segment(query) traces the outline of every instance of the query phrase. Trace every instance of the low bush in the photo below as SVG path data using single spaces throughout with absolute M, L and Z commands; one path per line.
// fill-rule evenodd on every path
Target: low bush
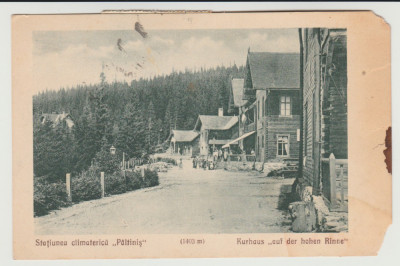
M 143 184 L 143 187 L 150 187 L 159 185 L 159 180 L 158 173 L 155 171 L 150 170 L 146 169 L 145 172 Z
M 34 215 L 39 216 L 47 214 L 51 210 L 62 208 L 70 205 L 67 199 L 66 185 L 62 182 L 50 182 L 48 178 L 44 177 L 34 178 Z M 132 172 L 126 171 L 125 176 L 122 171 L 115 172 L 114 174 L 105 174 L 105 195 L 115 195 L 142 188 L 155 186 L 159 184 L 158 172 L 145 168 L 144 179 L 141 174 L 141 171 L 136 171 Z M 72 200 L 74 203 L 101 198 L 101 193 L 100 174 L 95 168 L 87 170 L 80 175 L 71 177 L 71 188 Z
M 117 172 L 113 174 L 105 175 L 105 194 L 108 195 L 113 195 L 125 193 L 127 191 L 125 179 L 122 173 L 123 172 Z
M 135 171 L 133 172 L 126 171 L 126 190 L 129 191 L 140 189 L 142 186 L 143 180 L 139 171 Z
M 48 182 L 45 177 L 34 177 L 34 215 L 39 216 L 47 214 L 49 211 L 57 209 L 68 206 L 69 204 L 67 200 L 67 196 L 65 183 L 60 181 L 55 183 Z
M 100 175 L 96 175 L 96 174 L 89 171 L 83 172 L 81 176 L 73 177 L 71 179 L 71 186 L 72 202 L 78 202 L 96 199 L 101 198 L 101 194 Z

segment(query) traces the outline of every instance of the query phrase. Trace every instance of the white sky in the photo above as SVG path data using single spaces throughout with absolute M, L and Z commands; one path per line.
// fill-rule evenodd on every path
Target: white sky
M 128 31 L 86 31 L 52 32 L 35 32 L 33 36 L 34 46 L 33 58 L 34 66 L 35 92 L 46 90 L 57 90 L 61 87 L 69 87 L 79 84 L 99 83 L 103 62 L 106 80 L 110 82 L 116 80 L 129 82 L 133 79 L 143 78 L 170 73 L 174 70 L 197 69 L 204 67 L 208 68 L 220 65 L 228 66 L 235 63 L 239 66 L 245 64 L 248 47 L 255 52 L 299 52 L 299 45 L 297 29 L 259 29 L 247 30 L 185 30 L 163 31 L 149 31 L 146 39 L 136 32 Z M 118 49 L 118 39 L 121 39 L 122 51 Z

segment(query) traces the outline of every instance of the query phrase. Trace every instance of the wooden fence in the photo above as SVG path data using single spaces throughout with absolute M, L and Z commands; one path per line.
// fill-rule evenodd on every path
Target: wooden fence
M 329 207 L 331 211 L 337 211 L 348 212 L 348 159 L 336 159 L 333 153 L 329 158 L 323 158 L 321 161 L 321 171 L 322 193 L 325 200 L 329 202 Z

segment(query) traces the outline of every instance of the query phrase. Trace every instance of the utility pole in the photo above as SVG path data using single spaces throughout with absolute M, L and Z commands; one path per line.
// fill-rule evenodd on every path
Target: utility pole
M 303 55 L 304 51 L 302 34 L 302 30 L 300 27 L 298 30 L 299 34 L 300 52 L 300 102 L 301 106 L 300 119 L 300 133 L 299 154 L 299 159 L 298 174 L 298 178 L 302 178 L 303 176 L 303 125 L 303 114 L 304 110 L 303 99 L 303 90 L 304 84 L 303 77 L 304 61 L 304 57 Z

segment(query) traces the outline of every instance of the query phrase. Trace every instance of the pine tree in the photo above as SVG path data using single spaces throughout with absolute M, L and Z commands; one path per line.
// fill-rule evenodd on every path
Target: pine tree
M 150 152 L 151 151 L 152 151 L 157 142 L 159 127 L 159 125 L 156 120 L 156 115 L 153 103 L 151 100 L 147 109 L 147 113 L 146 140 L 146 146 L 147 144 L 146 150 Z
M 172 110 L 172 106 L 169 101 L 165 112 L 164 125 L 164 138 L 167 138 L 173 128 L 174 122 L 174 111 Z
M 130 157 L 140 157 L 144 154 L 145 148 L 144 144 L 145 142 L 145 132 L 146 134 L 145 125 L 146 125 L 141 108 L 140 104 L 137 100 L 133 100 L 132 102 L 127 104 L 122 118 L 120 122 L 119 129 L 116 142 L 117 148 L 126 153 Z
M 73 161 L 73 138 L 69 128 L 63 120 L 54 125 L 51 121 L 45 121 L 45 124 L 37 123 L 34 127 L 34 172 L 35 176 L 47 176 L 48 180 L 54 181 L 59 180 L 63 180 L 67 172 L 71 172 L 74 168 Z
M 84 109 L 83 113 L 80 119 L 75 124 L 75 140 L 76 138 L 75 153 L 77 154 L 78 160 L 76 167 L 76 169 L 81 170 L 87 169 L 90 166 L 95 155 L 100 149 L 99 145 L 94 141 L 98 138 L 96 135 L 96 125 L 94 117 L 88 105 L 86 105 Z
M 112 154 L 110 153 L 110 149 L 111 145 L 110 145 L 105 137 L 102 140 L 102 147 L 100 151 L 96 153 L 96 155 L 94 159 L 95 163 L 99 166 L 99 170 L 104 172 L 107 174 L 111 174 L 119 170 L 120 169 L 120 165 L 121 159 L 119 155 L 120 151 L 116 154 Z

